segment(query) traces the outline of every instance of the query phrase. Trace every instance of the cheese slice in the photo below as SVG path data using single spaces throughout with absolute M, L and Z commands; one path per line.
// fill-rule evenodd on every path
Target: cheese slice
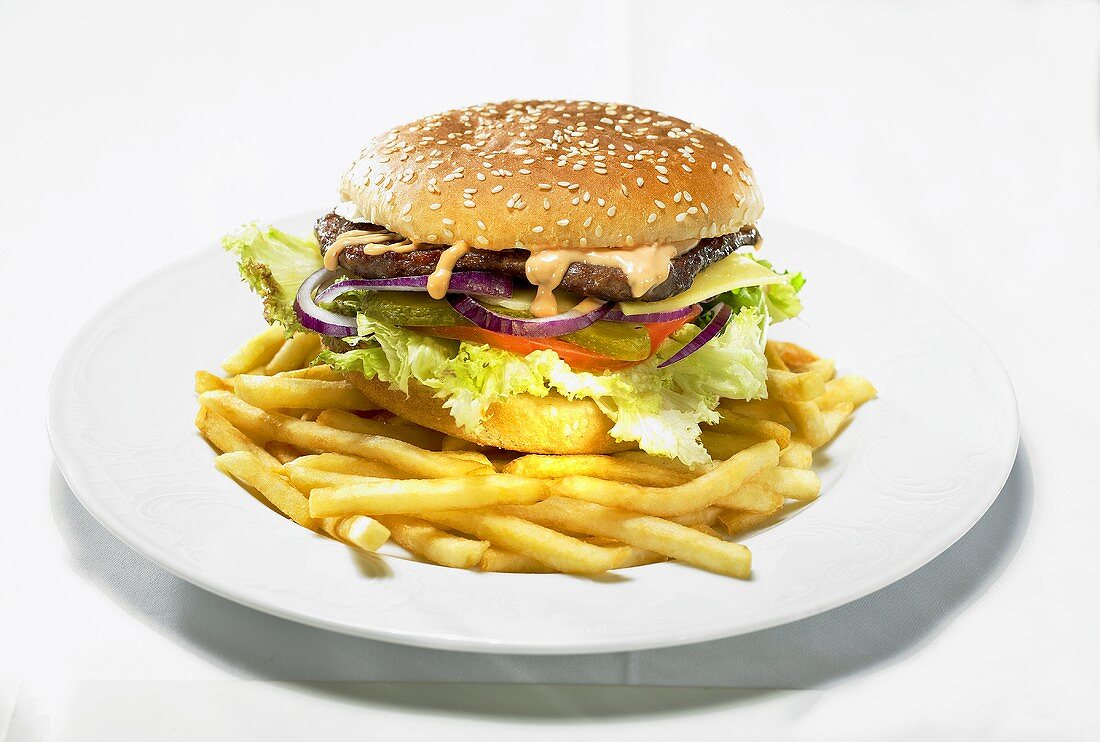
M 782 283 L 784 278 L 750 258 L 740 254 L 734 253 L 708 267 L 697 275 L 692 285 L 684 292 L 660 301 L 652 302 L 623 302 L 618 305 L 623 314 L 628 316 L 638 314 L 663 312 L 677 309 L 704 301 L 727 291 L 747 287 Z

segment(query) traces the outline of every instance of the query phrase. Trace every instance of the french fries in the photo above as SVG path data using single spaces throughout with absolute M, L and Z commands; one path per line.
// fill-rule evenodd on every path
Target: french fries
M 387 528 L 377 521 L 366 516 L 355 515 L 343 518 L 336 517 L 323 519 L 320 523 L 321 530 L 336 539 L 370 552 L 374 552 L 389 540 L 391 534 Z
M 633 546 L 662 554 L 719 573 L 746 579 L 750 575 L 751 557 L 748 549 L 741 544 L 731 543 L 699 532 L 690 527 L 659 518 L 563 497 L 552 497 L 535 505 L 509 508 L 507 512 L 514 513 L 549 527 L 611 538 Z
M 216 467 L 251 489 L 294 522 L 356 548 L 374 553 L 390 540 L 426 563 L 485 572 L 594 574 L 673 559 L 723 575 L 746 579 L 752 570 L 750 549 L 729 539 L 777 522 L 821 495 L 821 481 L 813 470 L 814 452 L 841 432 L 856 408 L 877 396 L 873 384 L 858 376 L 836 376 L 836 364 L 792 343 L 766 343 L 768 399 L 720 401 L 717 422 L 702 427 L 701 440 L 714 462 L 695 466 L 636 450 L 604 455 L 529 454 L 486 448 L 387 414 L 370 419 L 353 413 L 376 408 L 344 375 L 314 361 L 321 347 L 312 332 L 288 337 L 276 326 L 250 339 L 223 363 L 228 379 L 201 370 L 194 375 L 200 407 L 194 423 L 203 437 L 217 450 Z
M 451 534 L 424 520 L 406 516 L 379 516 L 378 520 L 390 530 L 392 539 L 412 553 L 438 565 L 464 569 L 468 569 L 478 566 L 490 546 L 488 541 L 471 539 Z
M 659 516 L 674 516 L 701 510 L 732 494 L 748 479 L 766 467 L 778 465 L 779 447 L 771 440 L 758 444 L 734 456 L 708 472 L 686 483 L 671 487 L 643 487 L 623 482 L 612 482 L 585 476 L 568 476 L 560 480 L 555 488 L 557 494 L 579 500 Z
M 366 435 L 330 428 L 315 422 L 304 421 L 284 414 L 262 410 L 225 391 L 213 391 L 199 395 L 200 404 L 214 409 L 243 430 L 289 443 L 307 451 L 345 453 L 385 463 L 412 474 L 430 477 L 459 476 L 484 467 L 480 464 L 421 449 L 399 440 L 378 436 Z
M 270 326 L 246 342 L 223 362 L 222 367 L 227 373 L 233 375 L 245 373 L 257 367 L 265 367 L 274 357 L 284 343 L 284 330 L 278 326 Z
M 316 528 L 316 522 L 310 515 L 309 500 L 299 491 L 267 467 L 263 463 L 255 454 L 245 451 L 236 451 L 222 454 L 215 459 L 216 466 L 222 471 L 254 489 L 276 508 L 298 524 L 311 529 Z
M 265 367 L 265 373 L 269 375 L 302 368 L 321 351 L 319 336 L 313 333 L 299 333 L 286 340 Z
M 491 505 L 532 503 L 544 498 L 550 489 L 544 481 L 505 474 L 490 474 L 480 477 L 465 476 L 452 478 L 391 480 L 377 479 L 311 490 L 309 502 L 312 517 L 324 517 L 363 514 L 369 515 L 423 513 L 430 519 L 433 511 L 442 511 L 481 508 Z
M 236 428 L 220 415 L 204 407 L 200 407 L 195 420 L 196 426 L 205 439 L 215 447 L 224 453 L 243 451 L 253 454 L 264 466 L 273 469 L 279 468 L 281 462 L 255 441 Z
M 340 409 L 326 409 L 318 415 L 317 421 L 323 425 L 368 435 L 386 436 L 398 439 L 424 449 L 440 450 L 443 434 L 414 424 L 400 425 L 363 418 Z
M 580 574 L 594 574 L 618 568 L 630 554 L 625 548 L 611 548 L 588 543 L 513 515 L 491 512 L 471 512 L 452 511 L 425 514 L 427 519 L 488 541 L 493 545 L 531 558 L 557 571 Z
M 348 381 L 330 381 L 318 379 L 272 376 L 239 375 L 233 379 L 232 390 L 239 398 L 252 405 L 266 410 L 296 408 L 305 409 L 371 410 L 377 407 Z

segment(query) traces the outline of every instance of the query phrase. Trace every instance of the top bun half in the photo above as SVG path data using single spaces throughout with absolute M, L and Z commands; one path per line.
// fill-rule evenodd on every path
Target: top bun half
M 447 111 L 397 127 L 373 139 L 347 171 L 341 185 L 341 198 L 355 203 L 362 217 L 417 242 L 448 244 L 463 241 L 476 248 L 619 247 L 700 239 L 730 233 L 756 221 L 764 208 L 752 173 L 738 149 L 712 132 L 652 110 L 612 103 L 531 100 L 502 102 Z

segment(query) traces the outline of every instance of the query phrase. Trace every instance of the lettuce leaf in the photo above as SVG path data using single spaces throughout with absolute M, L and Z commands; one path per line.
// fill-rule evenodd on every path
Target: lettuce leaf
M 301 329 L 293 307 L 295 296 L 301 283 L 323 265 L 318 245 L 312 237 L 304 240 L 271 227 L 262 230 L 256 222 L 222 238 L 223 247 L 236 255 L 241 276 L 262 299 L 265 319 L 270 323 L 282 325 L 288 333 Z
M 783 278 L 784 282 L 763 286 L 753 286 L 726 292 L 718 296 L 714 300 L 728 304 L 736 311 L 746 308 L 752 308 L 767 317 L 770 323 L 780 322 L 797 316 L 802 311 L 802 304 L 798 294 L 804 285 L 806 280 L 801 272 L 795 273 L 777 271 L 776 273 Z M 772 269 L 772 264 L 764 259 L 751 255 L 751 258 L 766 268 Z
M 410 378 L 434 390 L 459 425 L 476 430 L 491 404 L 512 395 L 525 393 L 543 397 L 552 391 L 572 399 L 592 399 L 614 423 L 610 433 L 616 440 L 634 442 L 650 453 L 677 458 L 689 465 L 709 462 L 710 458 L 699 440 L 700 424 L 717 422 L 716 406 L 720 397 L 752 399 L 766 396 L 766 362 L 763 355 L 764 317 L 752 306 L 737 314 L 723 333 L 691 356 L 662 370 L 656 364 L 672 355 L 700 331 L 693 325 L 686 325 L 664 344 L 653 359 L 627 369 L 600 373 L 573 370 L 552 351 L 542 349 L 524 356 L 474 343 L 439 340 L 359 315 L 360 336 L 351 350 L 344 352 L 323 351 L 320 359 L 341 371 L 356 372 L 391 383 L 393 387 L 407 391 Z

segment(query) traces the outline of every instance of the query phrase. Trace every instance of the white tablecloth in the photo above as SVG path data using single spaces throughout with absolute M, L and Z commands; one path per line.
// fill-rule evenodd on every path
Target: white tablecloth
M 375 735 L 579 739 L 618 733 L 656 739 L 704 733 L 782 739 L 1084 739 L 1099 736 L 1100 601 L 1094 576 L 1100 405 L 1095 394 L 1098 246 L 1097 64 L 1100 14 L 1091 2 L 909 3 L 403 3 L 368 9 L 365 3 L 191 3 L 178 6 L 9 2 L 0 6 L 0 349 L 0 483 L 0 740 L 282 740 Z M 91 311 L 143 275 L 201 247 L 238 222 L 296 212 L 332 201 L 337 176 L 367 136 L 384 127 L 451 105 L 510 96 L 585 97 L 636 101 L 699 121 L 742 146 L 762 183 L 770 215 L 798 222 L 874 253 L 926 281 L 994 344 L 1014 378 L 1024 427 L 1020 455 L 1010 481 L 988 514 L 958 544 L 914 575 L 851 605 L 780 628 L 705 645 L 630 654 L 551 658 L 464 655 L 397 647 L 339 636 L 260 614 L 204 592 L 164 572 L 113 538 L 80 507 L 53 466 L 43 424 L 48 375 L 65 344 Z M 835 300 L 860 301 L 857 276 Z

